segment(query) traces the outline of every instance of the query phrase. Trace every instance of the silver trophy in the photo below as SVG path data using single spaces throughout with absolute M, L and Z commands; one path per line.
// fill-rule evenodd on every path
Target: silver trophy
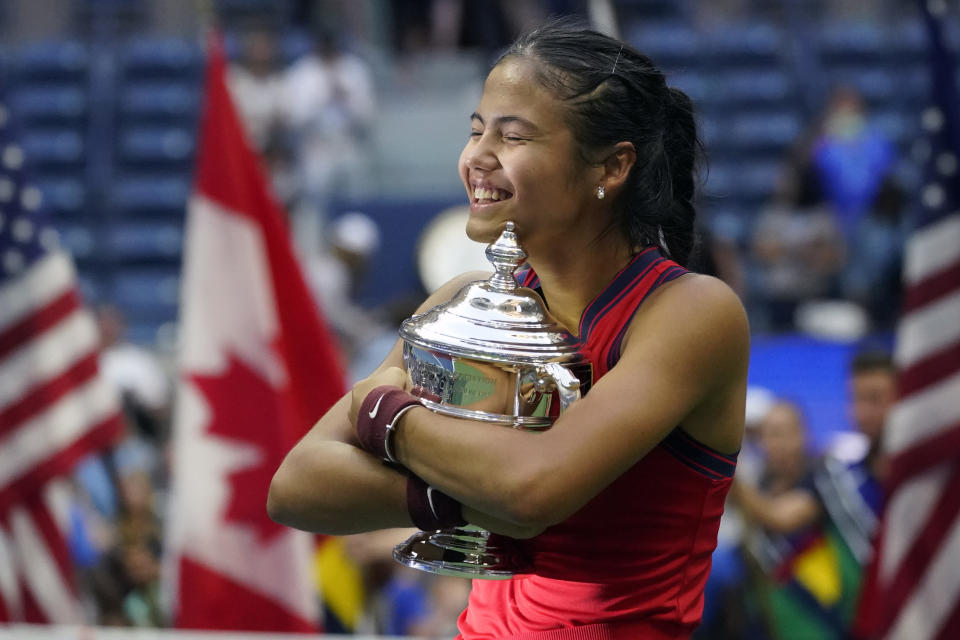
M 556 415 L 580 397 L 582 380 L 589 382 L 589 364 L 577 349 L 576 340 L 553 319 L 537 292 L 517 285 L 514 274 L 527 257 L 518 243 L 513 222 L 508 222 L 501 236 L 486 248 L 486 256 L 495 269 L 489 280 L 472 282 L 461 289 L 449 302 L 403 321 L 399 334 L 404 343 L 404 362 L 413 385 L 411 391 L 428 408 L 441 414 L 528 430 L 549 429 Z M 488 531 L 472 526 L 416 534 L 394 549 L 394 558 L 401 563 L 431 573 L 471 578 L 504 579 L 524 571 L 524 562 L 509 544 L 499 546 Z

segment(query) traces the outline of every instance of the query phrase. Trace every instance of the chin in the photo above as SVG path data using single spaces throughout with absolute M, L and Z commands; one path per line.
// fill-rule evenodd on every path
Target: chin
M 466 233 L 467 237 L 476 242 L 488 244 L 494 242 L 500 235 L 503 224 L 496 224 L 491 221 L 482 221 L 472 217 L 467 221 L 466 228 Z

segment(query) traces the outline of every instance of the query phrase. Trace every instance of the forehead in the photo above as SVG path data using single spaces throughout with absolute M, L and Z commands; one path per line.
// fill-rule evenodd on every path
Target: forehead
M 491 70 L 484 84 L 484 88 L 478 111 L 479 115 L 487 122 L 499 117 L 508 116 L 518 116 L 529 120 L 542 129 L 565 128 L 566 124 L 564 120 L 565 105 L 537 80 L 533 61 L 523 58 L 512 57 L 506 59 Z
M 770 429 L 780 429 L 784 427 L 788 427 L 792 429 L 798 429 L 802 426 L 800 417 L 795 409 L 789 405 L 784 404 L 780 404 L 772 407 L 762 425 Z
M 859 372 L 852 376 L 852 384 L 854 388 L 860 388 L 891 387 L 895 386 L 896 380 L 896 374 L 890 370 L 877 368 Z

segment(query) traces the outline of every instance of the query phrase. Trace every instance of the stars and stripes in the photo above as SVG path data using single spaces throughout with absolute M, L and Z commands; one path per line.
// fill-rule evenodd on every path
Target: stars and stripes
M 29 181 L 25 168 L 28 161 L 14 134 L 12 119 L 0 92 L 0 621 L 78 622 L 80 614 L 69 555 L 64 540 L 56 496 L 60 486 L 57 477 L 69 472 L 81 457 L 105 447 L 118 436 L 122 428 L 119 400 L 114 390 L 98 377 L 97 356 L 99 341 L 93 316 L 83 308 L 78 292 L 75 271 L 70 257 L 58 245 L 56 231 L 45 221 L 42 192 Z
M 904 270 L 905 306 L 898 329 L 895 358 L 900 372 L 899 400 L 890 417 L 884 444 L 890 459 L 890 491 L 879 542 L 874 577 L 863 606 L 872 622 L 866 625 L 876 637 L 916 640 L 960 637 L 960 186 L 957 173 L 960 127 L 953 53 L 945 49 L 939 23 L 947 4 L 940 2 L 921 2 L 931 38 L 934 101 L 920 116 L 928 142 L 924 184 L 920 194 L 922 212 L 906 246 Z

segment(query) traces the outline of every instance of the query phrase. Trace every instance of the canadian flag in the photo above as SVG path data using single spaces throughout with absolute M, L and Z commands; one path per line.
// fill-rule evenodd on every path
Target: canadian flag
M 225 83 L 225 61 L 218 35 L 211 36 L 206 85 L 206 102 L 201 121 L 195 188 L 188 206 L 181 299 L 180 377 L 175 418 L 171 490 L 165 575 L 176 627 L 274 631 L 315 631 L 320 616 L 310 573 L 314 536 L 277 525 L 268 518 L 265 506 L 270 481 L 284 455 L 318 417 L 342 395 L 344 386 L 339 357 L 331 336 L 320 319 L 294 257 L 282 212 L 271 196 L 259 162 L 247 144 Z

